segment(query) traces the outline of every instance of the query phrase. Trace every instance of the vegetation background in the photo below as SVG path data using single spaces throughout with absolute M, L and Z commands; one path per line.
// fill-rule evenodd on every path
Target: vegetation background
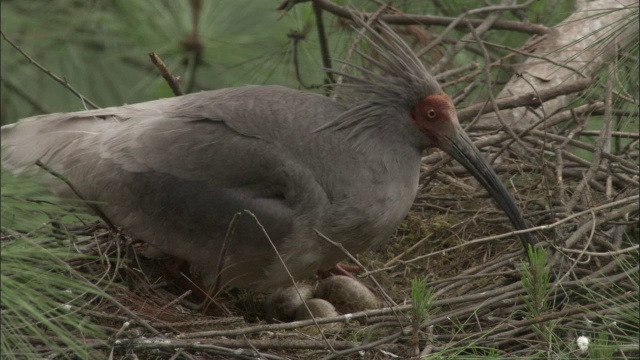
M 395 302 L 425 302 L 409 313 L 413 320 L 390 320 L 388 311 L 368 313 L 346 329 L 321 337 L 314 331 L 281 330 L 258 324 L 248 295 L 228 295 L 238 304 L 233 313 L 249 323 L 217 323 L 199 314 L 168 313 L 178 294 L 125 290 L 129 279 L 151 282 L 131 275 L 132 263 L 124 261 L 127 240 L 110 232 L 96 219 L 51 196 L 30 181 L 2 172 L 2 358 L 134 358 L 250 357 L 259 354 L 267 358 L 355 356 L 362 350 L 368 357 L 491 358 L 633 358 L 638 356 L 638 207 L 631 202 L 638 193 L 638 117 L 638 4 L 621 20 L 634 29 L 629 45 L 619 48 L 614 59 L 594 73 L 589 87 L 566 95 L 570 100 L 550 116 L 572 111 L 576 123 L 567 120 L 549 131 L 563 137 L 549 149 L 531 139 L 525 143 L 540 155 L 537 161 L 506 151 L 516 161 L 503 163 L 500 174 L 510 180 L 534 226 L 562 223 L 538 234 L 550 253 L 540 253 L 528 272 L 519 268 L 518 250 L 500 242 L 467 248 L 468 241 L 511 230 L 497 212 L 481 212 L 493 206 L 476 204 L 479 193 L 463 171 L 430 155 L 425 158 L 424 184 L 411 215 L 403 224 L 390 248 L 358 257 L 370 269 L 383 269 L 376 274 Z M 3 35 L 34 60 L 102 108 L 174 96 L 147 54 L 157 53 L 187 93 L 251 84 L 277 84 L 324 94 L 327 80 L 313 3 L 301 2 L 278 12 L 279 1 L 117 0 L 2 0 L 0 22 Z M 429 45 L 433 48 L 421 57 L 429 69 L 440 68 L 433 75 L 460 72 L 441 78 L 461 109 L 490 100 L 489 91 L 497 96 L 532 50 L 526 43 L 541 37 L 526 31 L 491 29 L 479 35 L 487 45 L 479 46 L 466 26 L 445 31 L 446 25 L 395 27 L 417 51 Z M 0 121 L 4 125 L 32 115 L 82 110 L 90 106 L 30 62 L 14 45 L 0 40 Z M 552 28 L 574 13 L 583 1 L 536 0 L 519 9 L 473 13 L 467 17 L 486 20 L 495 14 L 501 20 Z M 385 14 L 415 14 L 453 19 L 489 5 L 484 1 L 393 1 Z M 356 36 L 351 21 L 322 10 L 330 59 L 346 58 Z M 220 334 L 190 342 L 170 342 L 175 334 L 198 330 L 197 319 L 208 328 L 222 329 Z M 566 200 L 556 192 L 557 176 L 543 172 L 547 164 L 562 165 L 558 153 L 564 151 Z M 384 3 L 376 0 L 336 1 L 332 3 L 366 13 L 376 13 Z M 243 333 L 248 342 L 223 332 L 236 326 L 254 330 Z M 479 294 L 507 294 L 502 307 Z M 591 340 L 591 349 L 583 351 L 577 341 L 582 336 Z M 498 154 L 504 143 L 490 143 L 486 149 Z M 445 175 L 433 175 L 428 169 L 445 167 Z M 551 183 L 552 190 L 533 187 L 536 182 Z M 593 50 L 616 33 L 592 43 Z M 567 261 L 548 261 L 561 252 Z M 336 348 L 327 351 L 327 337 Z M 506 2 L 500 5 L 521 5 L 525 2 Z M 611 145 L 603 156 L 603 142 Z M 466 36 L 470 43 L 458 49 Z M 292 335 L 298 342 L 282 341 Z M 262 331 L 277 332 L 266 338 Z

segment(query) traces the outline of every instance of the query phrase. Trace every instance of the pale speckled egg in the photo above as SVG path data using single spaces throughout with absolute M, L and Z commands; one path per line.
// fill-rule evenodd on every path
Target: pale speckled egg
M 307 308 L 302 304 L 297 308 L 295 319 L 297 321 L 311 319 L 312 317 L 309 312 L 310 311 L 314 318 L 318 319 L 319 318 L 335 317 L 339 315 L 334 306 L 326 300 L 315 298 L 306 300 Z M 319 328 L 330 330 L 337 330 L 343 327 L 343 322 L 332 322 L 334 323 L 321 324 Z M 318 329 L 314 326 L 309 326 L 309 330 Z
M 339 316 L 339 315 L 334 306 L 329 302 L 325 300 L 316 298 L 312 298 L 307 300 L 306 301 L 307 306 L 314 318 L 332 317 Z M 302 320 L 311 319 L 308 309 L 302 303 L 298 308 L 295 315 L 295 320 Z
M 292 321 L 296 314 L 297 309 L 302 303 L 301 295 L 304 300 L 312 298 L 314 289 L 311 285 L 302 283 L 298 285 L 299 294 L 294 286 L 278 290 L 270 295 L 264 300 L 264 308 L 265 318 L 268 320 Z
M 326 278 L 320 281 L 314 293 L 314 297 L 323 299 L 334 305 L 337 311 L 343 314 L 356 312 L 371 309 L 381 308 L 382 302 L 370 289 L 360 282 L 355 279 L 345 276 L 337 275 Z

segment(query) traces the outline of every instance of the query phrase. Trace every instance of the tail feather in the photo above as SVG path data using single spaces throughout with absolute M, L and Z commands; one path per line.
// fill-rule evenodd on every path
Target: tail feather
M 68 113 L 66 114 L 54 114 L 32 117 L 14 124 L 6 125 L 0 128 L 2 151 L 1 158 L 3 167 L 16 173 L 29 173 L 35 170 L 37 161 L 53 166 L 67 155 L 76 151 L 78 142 L 83 142 L 97 136 L 104 127 L 114 122 L 119 122 L 117 118 L 113 116 L 105 118 L 104 116 L 96 115 L 83 116 L 78 113 Z

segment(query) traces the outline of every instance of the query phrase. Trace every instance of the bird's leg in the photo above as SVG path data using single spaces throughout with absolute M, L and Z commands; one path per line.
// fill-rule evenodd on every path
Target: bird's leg
M 167 277 L 171 279 L 180 289 L 191 290 L 193 295 L 201 302 L 200 311 L 204 314 L 220 315 L 220 314 L 225 312 L 225 309 L 218 305 L 215 301 L 206 291 L 202 289 L 194 279 L 198 279 L 192 273 L 188 262 L 184 260 L 174 257 L 170 257 L 166 262 L 166 268 Z
M 343 275 L 357 280 L 358 279 L 353 275 L 356 274 L 362 273 L 363 269 L 356 265 L 351 265 L 338 263 L 334 267 L 327 270 L 318 270 L 317 275 L 321 278 L 327 278 L 334 275 Z
M 351 265 L 347 264 L 337 263 L 334 267 L 327 270 L 318 270 L 317 275 L 319 278 L 324 279 L 331 277 L 331 276 L 342 275 L 346 276 L 360 282 L 360 281 L 354 274 L 363 273 L 364 269 L 357 265 Z M 365 285 L 368 289 L 375 294 L 380 292 L 368 285 Z
M 166 266 L 165 268 L 167 277 L 180 288 L 186 290 L 191 290 L 193 295 L 203 302 L 207 298 L 207 294 L 199 287 L 198 287 L 193 279 L 188 262 L 184 260 L 175 257 L 171 257 L 166 260 Z

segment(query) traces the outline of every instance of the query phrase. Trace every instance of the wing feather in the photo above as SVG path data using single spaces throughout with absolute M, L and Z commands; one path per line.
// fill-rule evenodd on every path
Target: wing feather
M 278 137 L 282 135 L 279 131 L 291 131 L 288 119 L 275 119 L 266 124 L 242 108 L 234 114 L 229 114 L 228 91 L 205 93 L 129 106 L 66 114 L 54 114 L 31 118 L 2 128 L 3 152 L 3 166 L 19 171 L 32 172 L 38 170 L 32 165 L 38 160 L 66 176 L 86 199 L 104 203 L 103 210 L 113 222 L 165 252 L 186 259 L 200 267 L 215 268 L 222 241 L 233 214 L 246 210 L 254 212 L 278 247 L 294 236 L 301 223 L 314 218 L 313 208 L 321 211 L 328 198 L 308 167 L 300 163 L 300 156 Z M 238 226 L 233 246 L 229 249 L 227 270 L 229 278 L 245 277 L 248 281 L 263 277 L 264 273 L 247 275 L 247 266 L 232 266 L 250 259 L 255 272 L 265 272 L 273 260 L 273 252 L 260 227 L 245 215 Z M 64 196 L 71 196 L 66 186 L 58 181 L 54 189 Z M 287 96 L 298 93 L 287 89 Z M 311 123 L 308 132 L 316 126 Z M 268 126 L 263 132 L 259 126 Z M 294 139 L 300 143 L 308 140 Z

